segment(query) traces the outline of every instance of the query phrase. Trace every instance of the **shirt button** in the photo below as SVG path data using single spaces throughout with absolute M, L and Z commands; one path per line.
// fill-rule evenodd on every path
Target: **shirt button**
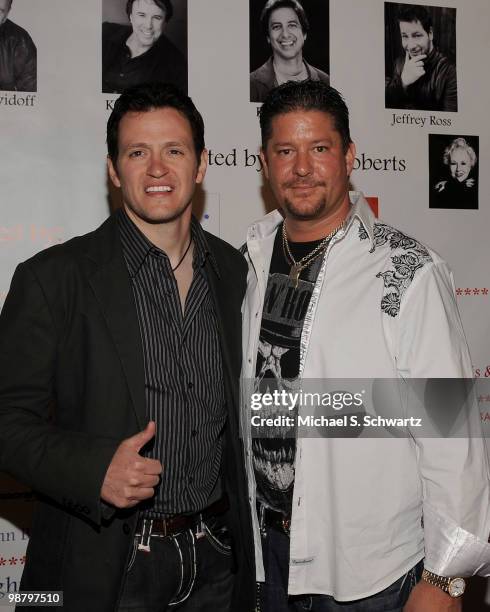
M 197 430 L 193 429 L 195 430 L 192 430 L 191 434 L 193 437 L 197 436 L 197 432 L 198 434 Z

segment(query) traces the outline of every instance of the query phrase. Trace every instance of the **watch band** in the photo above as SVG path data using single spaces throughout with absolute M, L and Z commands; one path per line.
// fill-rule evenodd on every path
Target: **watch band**
M 461 577 L 444 577 L 433 573 L 426 569 L 424 569 L 422 575 L 422 579 L 432 585 L 441 589 L 452 597 L 455 598 L 461 597 L 465 591 L 466 583 L 465 579 Z

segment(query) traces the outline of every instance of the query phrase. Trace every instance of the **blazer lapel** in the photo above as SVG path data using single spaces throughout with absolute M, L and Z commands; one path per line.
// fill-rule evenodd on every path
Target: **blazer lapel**
M 97 264 L 90 276 L 89 281 L 103 314 L 119 355 L 140 430 L 144 429 L 147 420 L 144 384 L 144 360 L 138 318 L 130 279 L 120 244 L 116 222 L 114 216 L 105 222 L 94 236 L 94 240 L 85 254 Z
M 226 281 L 222 278 L 218 278 L 215 271 L 208 261 L 206 267 L 207 276 L 211 293 L 216 310 L 222 355 L 223 367 L 225 383 L 229 391 L 228 398 L 232 402 L 228 407 L 229 417 L 233 419 L 233 425 L 238 425 L 237 408 L 233 386 L 239 381 L 234 381 L 234 370 L 233 365 L 236 361 L 236 351 L 240 349 L 240 329 L 237 329 L 236 324 L 230 314 L 230 308 L 236 307 L 239 311 L 240 305 L 231 303 L 232 297 L 232 293 L 226 291 Z M 236 338 L 235 344 L 231 341 Z

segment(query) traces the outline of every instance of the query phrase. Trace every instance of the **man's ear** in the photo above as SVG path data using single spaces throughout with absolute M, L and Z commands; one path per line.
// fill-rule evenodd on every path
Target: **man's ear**
M 207 149 L 203 149 L 199 160 L 196 177 L 195 182 L 196 184 L 200 184 L 203 180 L 206 173 L 208 162 L 208 153 Z
M 263 148 L 261 148 L 259 154 L 261 162 L 265 177 L 269 180 L 269 174 L 267 160 L 266 154 Z
M 117 188 L 121 188 L 121 184 L 115 167 L 112 160 L 108 155 L 107 157 L 107 166 L 109 175 L 112 182 Z
M 348 176 L 351 174 L 355 160 L 356 154 L 356 148 L 354 143 L 350 143 L 348 147 L 347 151 L 345 154 L 346 168 Z

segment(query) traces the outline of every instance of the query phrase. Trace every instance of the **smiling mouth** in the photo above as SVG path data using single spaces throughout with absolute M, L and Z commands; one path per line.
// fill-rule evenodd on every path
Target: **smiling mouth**
M 292 200 L 308 200 L 313 197 L 317 197 L 316 190 L 316 186 L 296 186 L 291 188 L 290 192 Z
M 172 186 L 167 185 L 164 185 L 160 186 L 152 186 L 145 188 L 145 192 L 148 193 L 165 193 L 172 192 L 173 190 Z

